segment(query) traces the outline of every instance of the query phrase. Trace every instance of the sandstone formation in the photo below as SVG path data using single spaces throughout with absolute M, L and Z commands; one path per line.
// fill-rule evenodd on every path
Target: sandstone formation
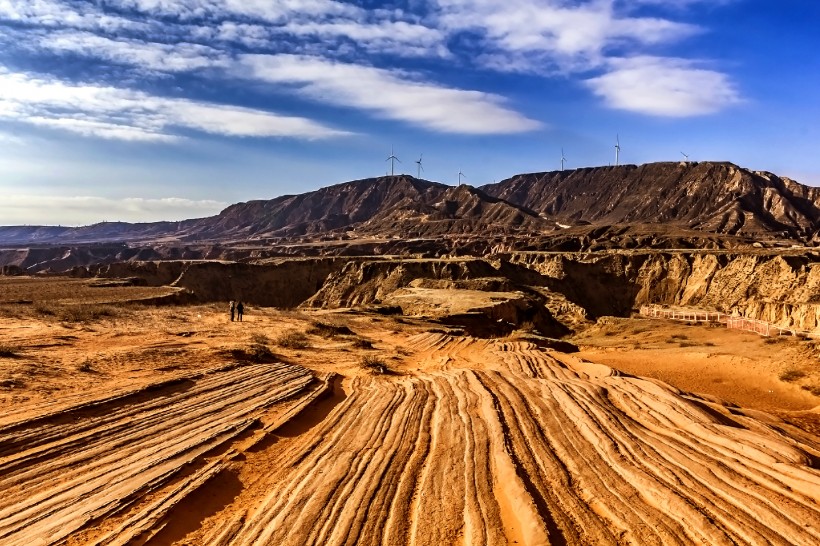
M 3 416 L 0 425 L 0 540 L 4 544 L 171 544 L 247 545 L 258 544 L 637 544 L 813 544 L 820 541 L 820 445 L 815 438 L 779 421 L 774 427 L 755 414 L 728 408 L 653 381 L 621 375 L 607 367 L 541 350 L 533 344 L 423 333 L 402 339 L 405 355 L 401 375 L 316 378 L 303 367 L 279 364 L 223 368 L 105 397 L 93 392 L 43 407 L 36 417 L 24 417 L 27 407 Z

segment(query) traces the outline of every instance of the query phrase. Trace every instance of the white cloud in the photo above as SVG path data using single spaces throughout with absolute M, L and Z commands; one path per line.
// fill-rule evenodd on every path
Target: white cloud
M 292 85 L 300 92 L 312 99 L 323 102 L 370 111 L 383 118 L 402 121 L 439 132 L 462 134 L 501 134 L 526 132 L 540 128 L 541 124 L 505 107 L 503 98 L 496 95 L 475 91 L 450 88 L 423 81 L 408 73 L 330 61 L 322 58 L 290 55 L 248 55 L 241 58 L 247 70 L 247 77 L 278 84 Z
M 155 199 L 135 198 L 125 198 L 117 199 L 94 196 L 51 196 L 20 194 L 9 194 L 0 201 L 0 217 L 5 225 L 37 224 L 48 225 L 83 225 L 103 221 L 126 221 L 130 222 L 173 221 L 215 215 L 227 206 L 226 203 L 210 200 L 195 200 L 173 197 Z
M 445 44 L 447 35 L 440 30 L 404 21 L 383 20 L 373 23 L 363 23 L 357 20 L 348 20 L 292 22 L 276 30 L 298 37 L 312 36 L 326 40 L 348 38 L 366 51 L 383 54 L 396 54 L 405 57 L 448 57 L 449 52 Z
M 172 130 L 178 128 L 191 129 L 219 135 L 255 137 L 290 137 L 308 139 L 328 138 L 346 134 L 302 117 L 281 116 L 264 111 L 185 100 L 156 97 L 139 91 L 94 85 L 68 84 L 58 80 L 37 78 L 25 74 L 4 72 L 0 68 L 0 119 L 68 130 L 85 136 L 136 141 L 167 141 L 179 138 Z
M 162 72 L 185 72 L 208 68 L 227 67 L 229 63 L 228 55 L 224 52 L 210 47 L 197 44 L 185 43 L 167 44 L 134 40 L 116 40 L 85 31 L 57 31 L 43 34 L 37 41 L 38 48 L 58 52 L 69 52 L 121 64 Z
M 651 57 L 636 57 L 610 61 L 611 69 L 604 75 L 587 80 L 587 85 L 612 108 L 659 116 L 681 117 L 710 114 L 741 101 L 740 96 L 734 85 L 726 75 L 715 71 L 696 67 L 694 62 L 682 59 Z
M 364 13 L 362 9 L 347 3 L 330 0 L 161 0 L 103 0 L 104 5 L 125 9 L 137 10 L 153 16 L 159 15 L 176 17 L 185 20 L 209 17 L 237 16 L 260 19 L 270 22 L 280 22 L 295 16 L 327 17 L 332 16 L 354 16 Z
M 104 13 L 94 4 L 88 2 L 68 4 L 59 0 L 0 0 L 0 20 L 4 20 L 46 27 L 54 27 L 84 29 L 94 29 L 113 32 L 125 28 L 144 28 L 144 25 L 120 16 Z
M 659 18 L 631 17 L 620 13 L 614 8 L 612 0 L 596 0 L 572 3 L 561 0 L 438 0 L 440 24 L 450 32 L 470 31 L 481 33 L 485 42 L 487 58 L 496 59 L 501 55 L 509 55 L 517 71 L 527 58 L 531 72 L 543 72 L 555 69 L 570 72 L 594 68 L 603 64 L 608 48 L 624 45 L 638 46 L 672 42 L 699 32 L 699 27 Z M 492 67 L 499 68 L 502 63 L 495 62 Z

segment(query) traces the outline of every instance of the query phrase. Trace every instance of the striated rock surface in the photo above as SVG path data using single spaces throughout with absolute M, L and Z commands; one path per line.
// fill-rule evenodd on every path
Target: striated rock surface
M 0 541 L 10 546 L 38 544 L 101 545 L 152 544 L 254 545 L 563 544 L 572 545 L 677 544 L 817 544 L 820 539 L 820 477 L 817 438 L 774 418 L 715 403 L 656 381 L 622 375 L 611 368 L 562 354 L 545 352 L 532 343 L 452 337 L 432 332 L 403 337 L 405 374 L 318 379 L 301 366 L 251 365 L 219 370 L 119 396 L 86 399 L 82 404 L 45 407 L 38 418 L 4 415 L 0 421 Z

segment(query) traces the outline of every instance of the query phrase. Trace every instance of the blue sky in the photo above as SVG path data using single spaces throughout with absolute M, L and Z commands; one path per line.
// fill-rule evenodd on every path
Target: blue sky
M 213 215 L 230 203 L 303 192 L 349 180 L 386 174 L 391 146 L 400 159 L 396 170 L 416 175 L 416 160 L 423 154 L 423 178 L 455 185 L 459 169 L 477 187 L 518 173 L 559 169 L 562 147 L 568 168 L 613 164 L 615 137 L 619 134 L 622 164 L 679 159 L 683 150 L 694 160 L 724 160 L 820 186 L 820 3 L 815 0 L 497 0 L 403 0 L 398 2 L 309 0 L 0 0 L 0 225 L 43 224 L 81 225 L 106 220 L 148 221 Z

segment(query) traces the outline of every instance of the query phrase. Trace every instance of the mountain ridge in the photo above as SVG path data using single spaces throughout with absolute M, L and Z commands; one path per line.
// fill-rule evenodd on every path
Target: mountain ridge
M 133 242 L 193 243 L 284 240 L 293 238 L 322 240 L 364 237 L 378 238 L 476 236 L 524 237 L 547 234 L 568 226 L 659 225 L 716 234 L 776 237 L 807 242 L 816 240 L 820 222 L 820 190 L 765 171 L 752 171 L 728 162 L 668 162 L 518 174 L 500 182 L 477 187 L 467 185 L 451 186 L 403 175 L 369 178 L 339 183 L 308 192 L 232 204 L 211 217 L 171 222 L 132 223 L 108 222 L 80 227 L 26 226 L 0 226 L 0 244 L 11 245 L 88 244 L 92 243 Z

